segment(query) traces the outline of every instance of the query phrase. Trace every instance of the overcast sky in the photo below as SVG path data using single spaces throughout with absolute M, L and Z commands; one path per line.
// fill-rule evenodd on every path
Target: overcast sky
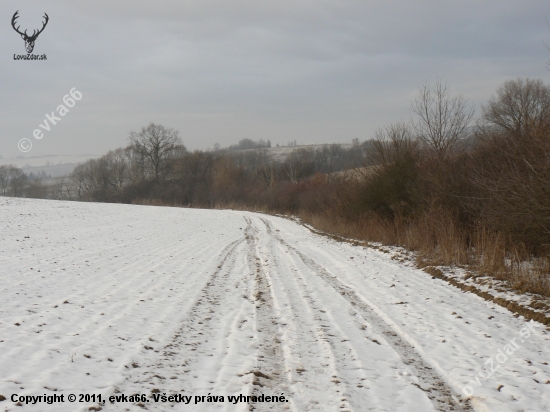
M 370 138 L 376 128 L 400 119 L 408 119 L 410 103 L 421 84 L 441 78 L 478 108 L 504 80 L 520 77 L 540 78 L 550 83 L 547 65 L 550 55 L 543 42 L 550 44 L 550 30 L 545 19 L 550 16 L 549 0 L 240 0 L 186 0 L 146 1 L 136 0 L 22 1 L 2 0 L 0 26 L 1 55 L 0 153 L 4 158 L 20 155 L 18 140 L 28 138 L 34 146 L 25 156 L 101 153 L 127 144 L 128 132 L 153 122 L 178 129 L 188 149 L 205 149 L 217 142 L 226 147 L 243 138 L 263 139 L 282 144 L 295 139 L 300 144 L 340 142 Z M 11 27 L 11 18 L 17 9 L 20 16 L 18 24 L 29 32 L 40 28 L 44 11 L 51 20 L 36 41 L 34 55 L 47 54 L 47 61 L 14 61 L 14 54 L 26 54 L 23 40 Z M 74 86 L 84 97 L 39 141 L 32 134 Z

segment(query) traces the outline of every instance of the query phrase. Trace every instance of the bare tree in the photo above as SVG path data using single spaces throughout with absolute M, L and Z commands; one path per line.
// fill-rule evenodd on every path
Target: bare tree
M 12 165 L 4 165 L 0 167 L 0 196 L 6 196 L 19 197 L 23 196 L 28 183 L 28 176 L 20 169 Z
M 19 197 L 23 196 L 25 187 L 27 183 L 28 179 L 27 175 L 20 169 L 16 167 L 11 167 L 10 179 L 9 183 L 10 195 L 14 197 Z
M 0 195 L 5 196 L 7 196 L 9 183 L 10 179 L 10 167 L 5 165 L 1 165 L 3 166 L 0 166 Z
M 479 192 L 475 198 L 471 200 L 473 210 L 479 209 L 480 216 L 495 228 L 517 236 L 523 241 L 535 245 L 546 244 L 550 230 L 550 141 L 547 134 L 533 131 L 520 139 L 504 138 L 498 135 L 484 139 L 472 163 L 470 179 Z
M 299 149 L 291 152 L 283 163 L 284 170 L 289 180 L 293 183 L 297 183 L 304 177 L 312 174 L 314 169 L 314 155 L 313 151 L 305 149 Z
M 62 176 L 52 187 L 53 195 L 56 200 L 72 200 L 74 194 L 75 188 L 72 183 L 72 179 L 68 179 Z
M 418 153 L 418 141 L 414 138 L 413 133 L 409 124 L 402 122 L 397 122 L 379 129 L 375 133 L 375 138 L 369 151 L 368 156 L 371 164 L 376 165 L 388 166 L 398 160 L 408 156 L 413 157 Z
M 182 191 L 185 193 L 186 203 L 191 205 L 195 203 L 207 202 L 209 197 L 209 188 L 212 183 L 215 172 L 214 166 L 216 161 L 216 157 L 212 152 L 196 150 L 193 152 L 188 152 L 182 157 L 178 159 L 174 159 L 173 172 L 175 178 L 179 181 Z
M 480 131 L 482 136 L 471 168 L 472 174 L 470 180 L 478 192 L 472 203 L 472 209 L 477 210 L 484 220 L 497 229 L 513 235 L 530 246 L 546 244 L 550 230 L 550 156 L 550 142 L 548 135 L 550 120 L 550 87 L 545 85 L 540 80 L 519 79 L 505 82 L 484 108 Z
M 258 168 L 257 179 L 261 184 L 267 187 L 271 186 L 275 183 L 276 179 L 276 172 L 274 166 L 275 162 L 271 159 L 267 158 Z
M 508 81 L 498 88 L 496 93 L 483 108 L 483 118 L 485 125 L 494 128 L 499 132 L 509 133 L 517 137 L 524 136 L 531 131 L 546 126 L 550 118 L 550 87 L 545 85 L 541 80 L 521 79 Z
M 315 160 L 318 166 L 318 170 L 323 172 L 327 174 L 327 178 L 331 179 L 330 178 L 330 174 L 339 170 L 344 156 L 344 152 L 340 144 L 333 144 L 329 145 L 324 145 L 321 150 L 317 150 L 315 153 Z
M 78 164 L 68 178 L 72 179 L 71 180 L 75 196 L 77 201 L 82 201 L 84 195 L 86 180 L 86 168 L 85 164 Z
M 474 111 L 467 103 L 462 95 L 452 96 L 448 85 L 437 80 L 433 87 L 426 83 L 420 89 L 420 94 L 416 100 L 412 103 L 412 112 L 419 116 L 412 124 L 418 138 L 429 148 L 435 151 L 438 157 L 444 157 L 461 139 L 467 135 L 468 127 L 474 116 Z
M 167 171 L 171 152 L 178 146 L 183 146 L 181 139 L 178 131 L 171 128 L 168 129 L 161 125 L 150 123 L 148 127 L 143 127 L 140 132 L 130 132 L 129 139 L 134 148 L 146 159 L 151 171 L 153 178 L 158 181 Z
M 111 156 L 111 173 L 112 173 L 115 186 L 116 196 L 121 197 L 123 188 L 128 180 L 128 174 L 129 164 L 127 161 L 125 149 L 119 148 L 107 154 Z
M 137 152 L 134 146 L 130 145 L 124 149 L 126 157 L 128 164 L 128 177 L 130 185 L 135 184 L 145 179 L 146 175 L 146 171 L 145 160 L 141 154 Z

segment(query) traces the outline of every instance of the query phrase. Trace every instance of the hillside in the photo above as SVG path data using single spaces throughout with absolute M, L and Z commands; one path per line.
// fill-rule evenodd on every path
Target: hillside
M 0 294 L 3 298 L 0 308 L 0 394 L 8 399 L 1 404 L 6 411 L 20 410 L 10 400 L 12 395 L 95 394 L 105 398 L 140 393 L 145 401 L 133 401 L 147 410 L 165 410 L 173 403 L 176 410 L 247 410 L 251 404 L 256 410 L 429 411 L 489 410 L 496 411 L 543 410 L 550 402 L 550 368 L 547 363 L 549 334 L 542 325 L 515 317 L 505 309 L 464 292 L 415 268 L 411 262 L 392 260 L 393 252 L 335 242 L 289 220 L 246 212 L 26 200 L 5 198 L 0 201 L 0 222 L 7 230 L 1 231 Z M 69 403 L 27 405 L 22 410 L 57 411 L 91 410 L 94 405 L 108 411 L 127 410 L 129 403 L 101 403 L 89 401 L 76 405 Z M 285 395 L 285 401 L 276 403 L 228 402 L 229 396 L 258 396 Z M 189 404 L 155 401 L 154 394 L 178 394 L 192 397 Z M 490 379 L 479 379 L 490 358 L 500 368 Z M 517 346 L 504 360 L 498 357 L 514 339 Z M 207 395 L 224 396 L 224 402 L 207 402 Z M 205 396 L 196 405 L 196 396 Z M 473 396 L 463 401 L 470 390 Z

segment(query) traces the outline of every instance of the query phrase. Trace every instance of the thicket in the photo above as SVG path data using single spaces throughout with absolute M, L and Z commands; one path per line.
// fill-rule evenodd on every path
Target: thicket
M 319 149 L 297 148 L 284 158 L 273 156 L 263 142 L 243 142 L 255 150 L 238 151 L 235 147 L 210 151 L 187 151 L 177 131 L 153 124 L 130 134 L 129 145 L 78 166 L 56 189 L 58 198 L 86 201 L 133 203 L 210 208 L 236 208 L 297 215 L 317 228 L 344 236 L 402 246 L 418 252 L 418 265 L 466 265 L 478 274 L 506 280 L 518 290 L 550 295 L 550 87 L 537 80 L 520 79 L 504 83 L 484 106 L 478 119 L 474 119 L 474 112 L 461 95 L 452 95 L 447 85 L 440 82 L 422 87 L 411 108 L 413 120 L 384 126 L 371 139 L 345 150 L 339 145 L 327 145 Z

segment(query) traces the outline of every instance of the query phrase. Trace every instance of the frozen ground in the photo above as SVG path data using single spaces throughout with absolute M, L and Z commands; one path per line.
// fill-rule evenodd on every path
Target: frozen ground
M 550 403 L 550 334 L 541 324 L 534 324 L 472 294 L 465 293 L 405 263 L 398 263 L 382 251 L 334 242 L 286 219 L 251 213 L 14 199 L 0 199 L 0 394 L 8 399 L 0 402 L 0 411 L 148 410 L 231 411 L 259 410 L 302 411 L 548 411 Z M 132 395 L 137 393 L 146 395 L 146 401 L 100 405 L 96 402 L 68 403 L 68 394 Z M 17 406 L 10 398 L 14 394 L 20 396 L 65 394 L 65 403 Z M 238 395 L 284 395 L 289 402 L 231 404 L 226 397 Z M 191 403 L 155 402 L 152 395 L 192 395 Z M 208 395 L 224 396 L 224 402 L 206 402 Z M 195 396 L 205 395 L 205 402 L 195 404 Z

